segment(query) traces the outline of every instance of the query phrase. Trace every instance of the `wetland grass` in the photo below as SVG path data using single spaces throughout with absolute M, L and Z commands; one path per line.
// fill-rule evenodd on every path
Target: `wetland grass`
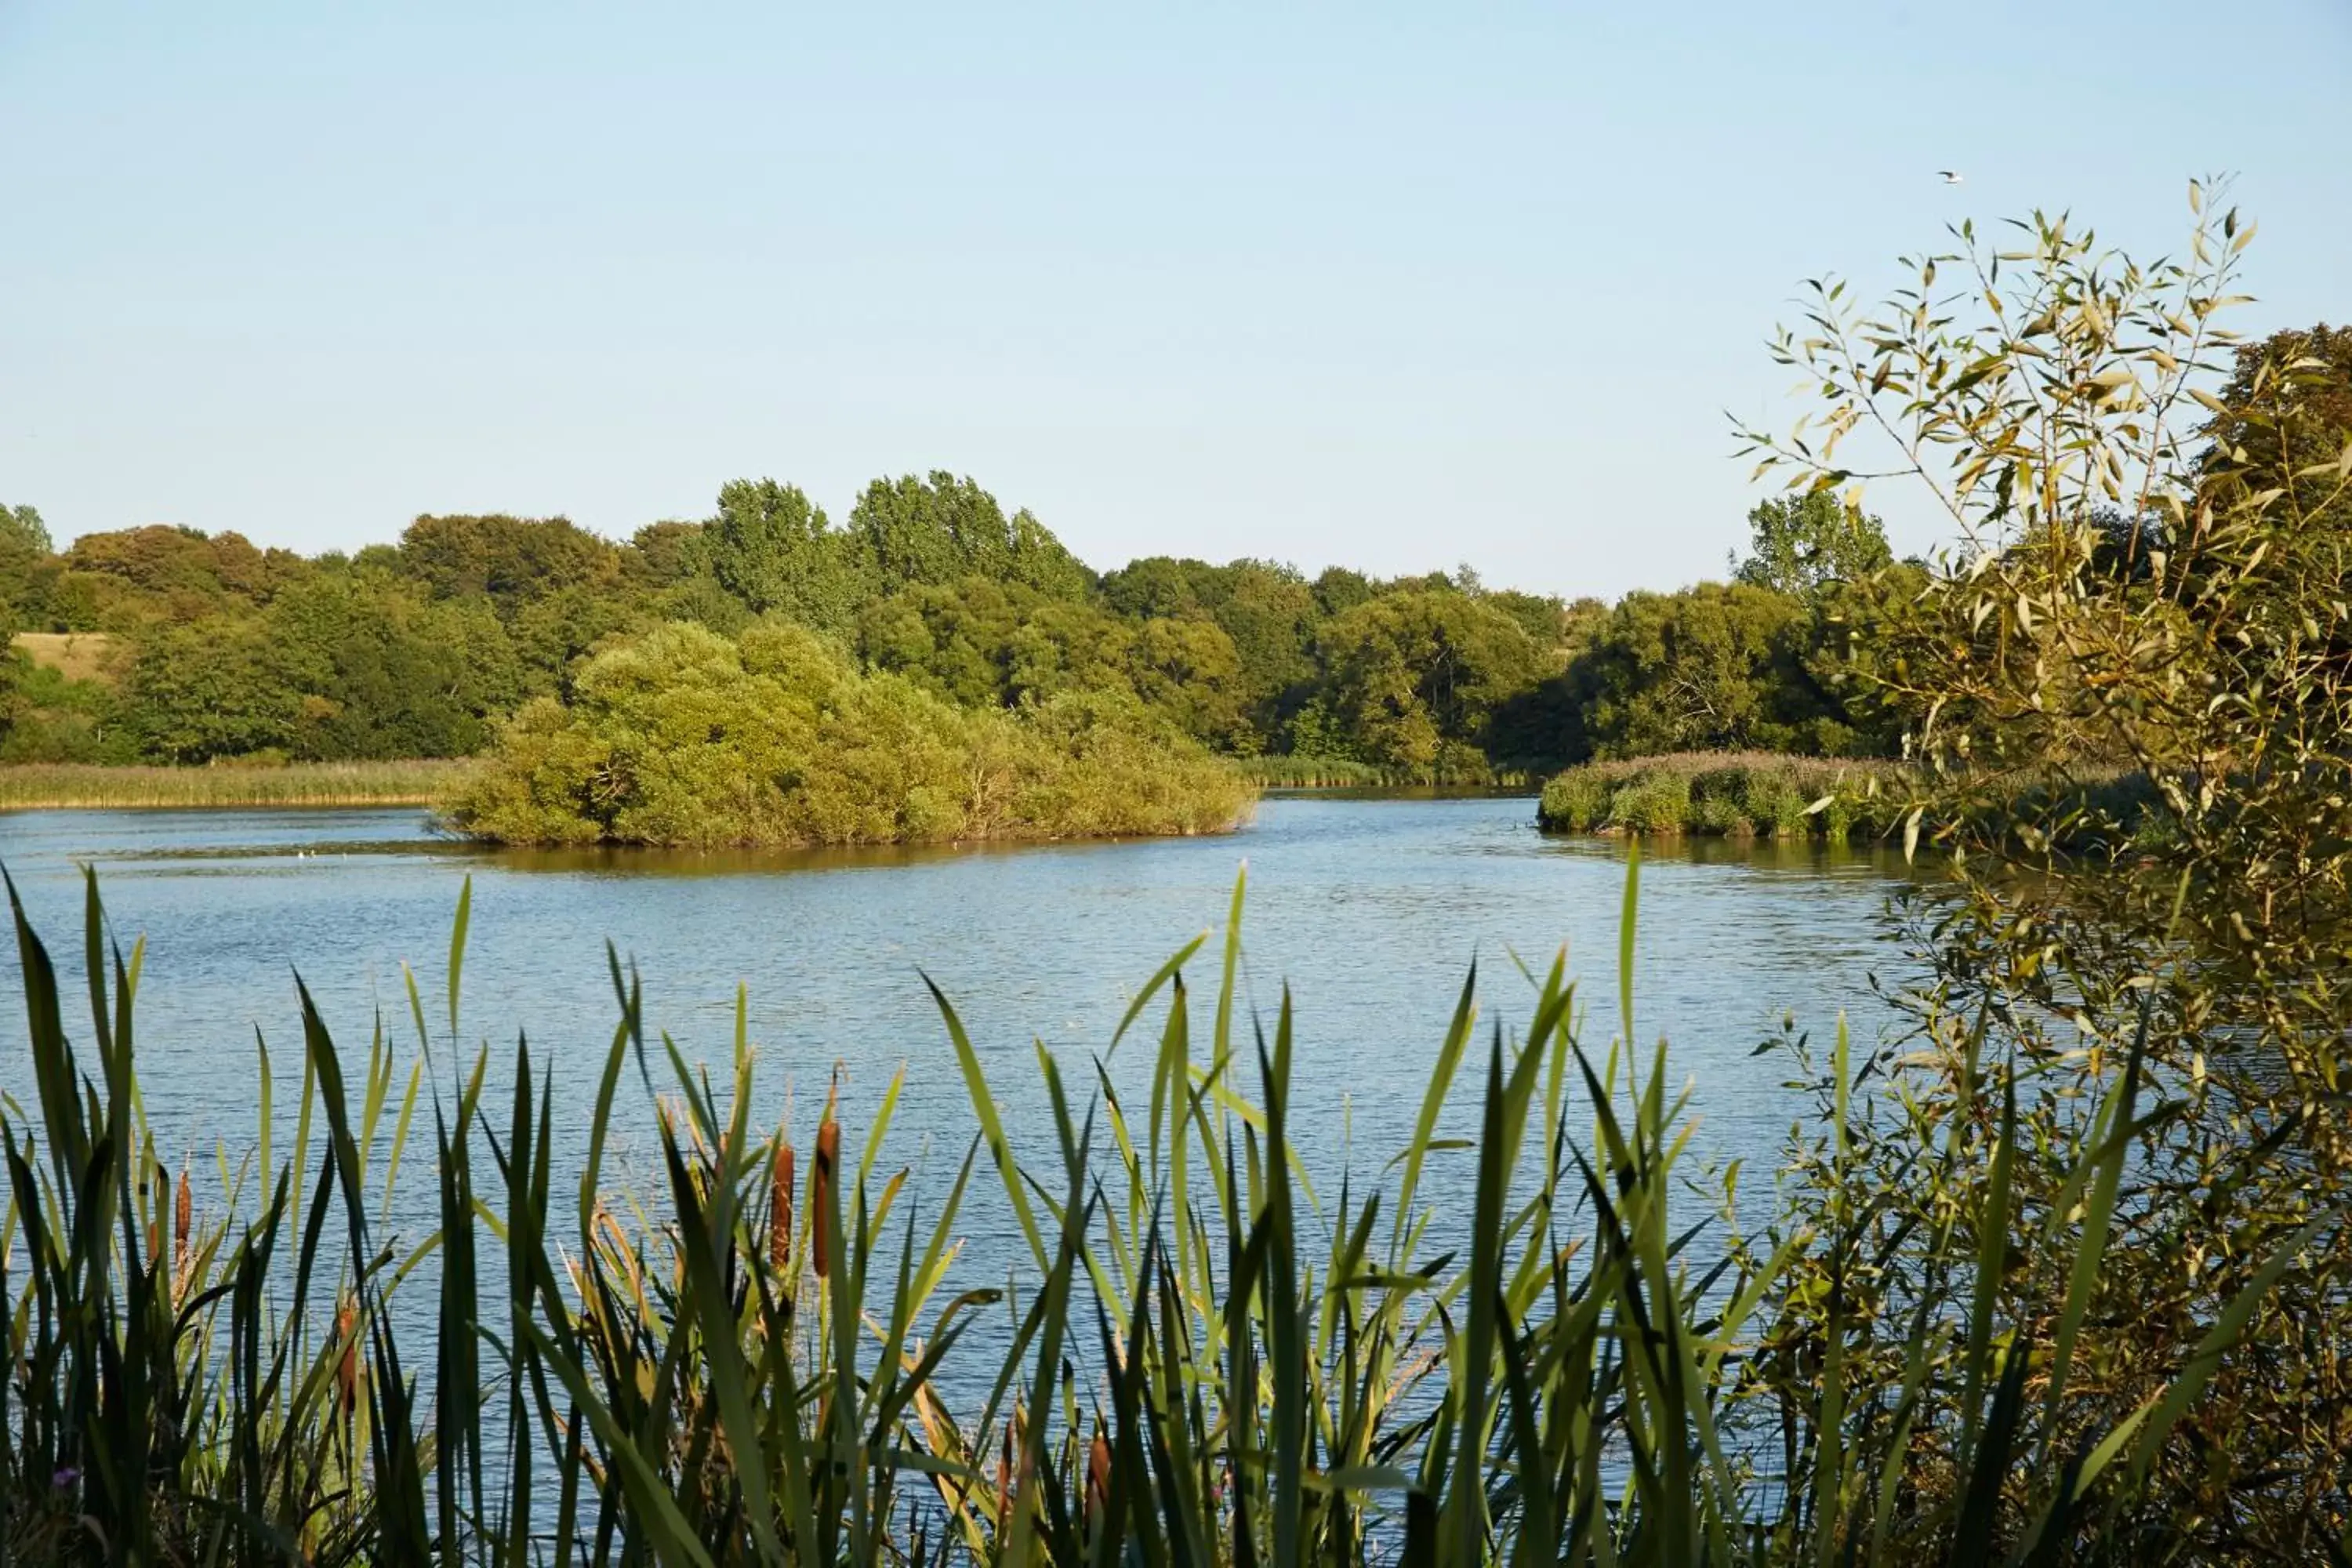
M 556 1126 L 543 1051 L 518 1045 L 493 1082 L 489 1047 L 457 1048 L 468 899 L 458 903 L 444 1025 L 408 983 L 413 1055 L 378 1037 L 348 1058 L 301 992 L 302 1087 L 293 1145 L 274 1144 L 266 1090 L 254 1145 L 205 1170 L 166 1170 L 170 1108 L 139 1095 L 132 1026 L 142 956 L 112 942 L 92 879 L 88 897 L 89 1024 L 69 1040 L 57 966 L 16 905 L 34 1091 L 4 1115 L 11 1194 L 0 1227 L 0 1558 L 9 1563 L 1357 1564 L 1976 1563 L 2112 1558 L 2148 1461 L 2198 1397 L 2210 1358 L 2183 1364 L 2158 1402 L 2102 1415 L 2080 1447 L 2048 1440 L 2072 1368 L 2099 1368 L 2099 1326 L 2070 1309 L 2030 1335 L 1969 1266 L 1937 1270 L 1906 1312 L 1906 1360 L 1844 1359 L 1870 1194 L 1767 1247 L 1693 1247 L 1708 1225 L 1683 1160 L 1689 1110 L 1664 1055 L 1632 1043 L 1636 860 L 1626 887 L 1614 1041 L 1589 1049 L 1564 958 L 1529 974 L 1523 1029 L 1479 1023 L 1474 973 L 1435 1050 L 1412 1133 L 1389 1162 L 1309 1182 L 1287 1134 L 1300 1052 L 1289 998 L 1257 1016 L 1237 989 L 1241 889 L 1221 948 L 1196 938 L 1147 982 L 1108 1047 L 1149 1053 L 1149 1095 L 1123 1103 L 1103 1067 L 1039 1054 L 1033 1084 L 992 1080 L 950 1002 L 933 990 L 976 1129 L 950 1184 L 919 1195 L 887 1153 L 896 1085 L 854 1140 L 826 1107 L 808 1161 L 754 1113 L 764 1094 L 739 1004 L 733 1060 L 698 1070 L 647 1024 L 635 972 L 613 960 L 615 1017 L 587 1125 Z M 2089 1218 L 1952 1216 L 1949 1255 L 1975 1261 L 2060 1247 L 2078 1294 L 2097 1273 L 2135 1107 L 2137 1055 L 2074 1154 Z M 608 1181 L 608 1138 L 622 1101 L 659 1086 L 656 1165 L 638 1192 Z M 952 1278 L 976 1181 L 1019 1261 L 1005 1287 Z M 1051 1145 L 1016 1151 L 999 1107 L 1016 1091 L 1051 1107 Z M 433 1235 L 394 1234 L 400 1177 L 439 1184 Z M 1916 1180 L 1955 1184 L 1979 1145 L 1922 1150 Z M 1776 1376 L 1792 1322 L 1825 1316 L 1800 1376 Z M 1996 1189 L 2019 1135 L 2013 1098 L 1989 1145 Z M 1455 1097 L 1477 1107 L 1473 1138 L 1438 1135 Z M 1459 1170 L 1467 1206 L 1431 1196 L 1439 1161 Z M 1832 1068 L 1841 1117 L 1854 1078 L 1842 1030 Z M 2202 1348 L 2218 1355 L 2244 1317 L 2233 1307 Z M 1197 1035 L 1189 976 L 1213 981 Z
M 278 765 L 116 766 L 37 763 L 0 766 L 0 809 L 125 808 L 188 808 L 289 805 L 310 806 L 430 805 L 445 798 L 468 776 L 473 764 L 466 760 L 404 760 L 360 763 L 299 763 Z

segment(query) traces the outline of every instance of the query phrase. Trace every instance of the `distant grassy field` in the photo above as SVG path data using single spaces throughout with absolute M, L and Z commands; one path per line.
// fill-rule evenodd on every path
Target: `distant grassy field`
M 75 633 L 16 633 L 10 645 L 25 653 L 37 666 L 55 669 L 70 680 L 111 679 L 116 673 L 116 657 L 122 645 L 112 634 L 99 632 Z
M 275 766 L 118 767 L 65 764 L 33 764 L 0 767 L 0 809 L 312 805 L 322 806 L 430 805 L 441 800 L 473 764 L 464 760 L 423 760 L 369 763 L 301 763 Z

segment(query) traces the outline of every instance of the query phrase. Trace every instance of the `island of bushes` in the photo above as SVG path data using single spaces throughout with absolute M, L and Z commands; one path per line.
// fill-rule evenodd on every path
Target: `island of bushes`
M 519 710 L 446 808 L 451 824 L 477 837 L 518 844 L 618 843 L 665 846 L 784 846 L 1194 834 L 1231 829 L 1247 816 L 1256 791 L 1237 769 L 1133 706 L 1099 694 L 1069 693 L 1016 710 L 958 708 L 899 675 L 863 672 L 816 635 L 790 625 L 757 625 L 732 640 L 697 625 L 676 623 L 598 652 L 579 669 L 568 698 L 539 697 Z

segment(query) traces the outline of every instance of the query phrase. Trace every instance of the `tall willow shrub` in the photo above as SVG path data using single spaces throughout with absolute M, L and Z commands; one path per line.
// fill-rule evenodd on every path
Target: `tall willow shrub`
M 1909 911 L 1935 980 L 1916 996 L 1918 1037 L 1874 1065 L 1900 1092 L 1881 1100 L 1855 1169 L 1887 1237 L 1843 1328 L 1848 1366 L 1896 1364 L 1910 1352 L 1908 1309 L 1940 1258 L 1920 1245 L 1958 1205 L 2116 1225 L 2127 1241 L 2085 1282 L 2053 1252 L 2002 1258 L 1980 1278 L 2037 1349 L 2084 1321 L 2112 1326 L 2088 1375 L 2099 1396 L 2034 1388 L 2063 1451 L 2174 1375 L 2236 1294 L 2285 1249 L 2291 1261 L 2243 1338 L 2215 1357 L 2210 1390 L 2154 1461 L 2142 1546 L 2147 1560 L 2323 1562 L 2352 1524 L 2352 1243 L 2342 1219 L 2352 1161 L 2352 433 L 2324 412 L 2343 405 L 2342 365 L 2306 356 L 2307 334 L 2249 345 L 2227 326 L 2252 226 L 2192 184 L 2193 223 L 2181 256 L 2142 265 L 2061 215 L 2012 224 L 1998 246 L 1963 226 L 1950 252 L 1911 260 L 1912 285 L 1871 310 L 1823 280 L 1803 330 L 1779 343 L 1822 400 L 1792 437 L 1751 437 L 1760 462 L 1805 489 L 1907 476 L 1939 506 L 1962 541 L 1871 661 L 1927 782 L 1905 816 L 1908 839 L 1943 857 L 1950 876 Z M 2030 1130 L 2005 1171 L 1974 1161 L 1975 1186 L 1918 1190 L 1896 1179 L 1929 1141 L 1992 1139 L 1995 1106 L 2012 1100 Z M 2112 1188 L 2084 1190 L 2061 1150 L 2083 1135 L 2127 1142 L 2133 1157 Z M 2095 1124 L 2087 1112 L 2137 1064 L 2147 1107 L 2127 1124 Z M 1825 1321 L 1790 1341 L 1790 1376 L 1806 1375 L 1832 1337 Z
M 697 626 L 677 623 L 597 654 L 579 669 L 569 700 L 541 699 L 522 708 L 504 729 L 488 762 L 447 807 L 451 821 L 474 837 L 522 844 L 625 843 L 686 846 L 847 844 L 1202 833 L 1231 828 L 1251 809 L 1255 787 L 1193 742 L 1154 726 L 1134 704 L 1075 693 L 1013 712 L 959 709 L 894 674 L 864 674 L 819 637 L 794 626 L 761 625 L 730 640 Z

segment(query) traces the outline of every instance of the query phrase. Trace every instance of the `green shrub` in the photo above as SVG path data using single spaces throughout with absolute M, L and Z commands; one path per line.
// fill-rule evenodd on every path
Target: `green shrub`
M 1680 773 L 1662 771 L 1640 773 L 1612 795 L 1604 826 L 1621 831 L 1639 834 L 1669 835 L 1684 832 L 1691 824 L 1691 794 L 1689 778 Z
M 1549 779 L 1538 808 L 1538 826 L 1554 832 L 1615 831 L 1790 837 L 1815 836 L 1841 838 L 1858 827 L 1876 835 L 1895 825 L 1905 791 L 1901 771 L 1892 764 L 1754 753 L 1688 753 L 1582 764 Z M 1815 812 L 1813 805 L 1825 798 L 1831 803 Z
M 959 709 L 902 676 L 861 674 L 829 644 L 803 628 L 770 623 L 730 640 L 697 625 L 672 625 L 606 649 L 580 668 L 569 703 L 544 697 L 526 705 L 503 730 L 491 754 L 446 807 L 450 822 L 478 838 L 526 844 L 772 845 L 876 843 L 1203 833 L 1228 829 L 1247 814 L 1255 790 L 1234 768 L 1151 721 L 1133 701 L 1076 692 L 1013 710 Z
M 1601 778 L 1588 772 L 1573 770 L 1553 777 L 1545 784 L 1538 803 L 1538 826 L 1548 831 L 1585 832 L 1598 826 L 1607 812 L 1610 790 Z
M 1746 774 L 1741 793 L 1742 809 L 1756 833 L 1777 837 L 1802 837 L 1811 830 L 1805 811 L 1810 803 L 1792 778 L 1778 771 L 1758 770 Z

